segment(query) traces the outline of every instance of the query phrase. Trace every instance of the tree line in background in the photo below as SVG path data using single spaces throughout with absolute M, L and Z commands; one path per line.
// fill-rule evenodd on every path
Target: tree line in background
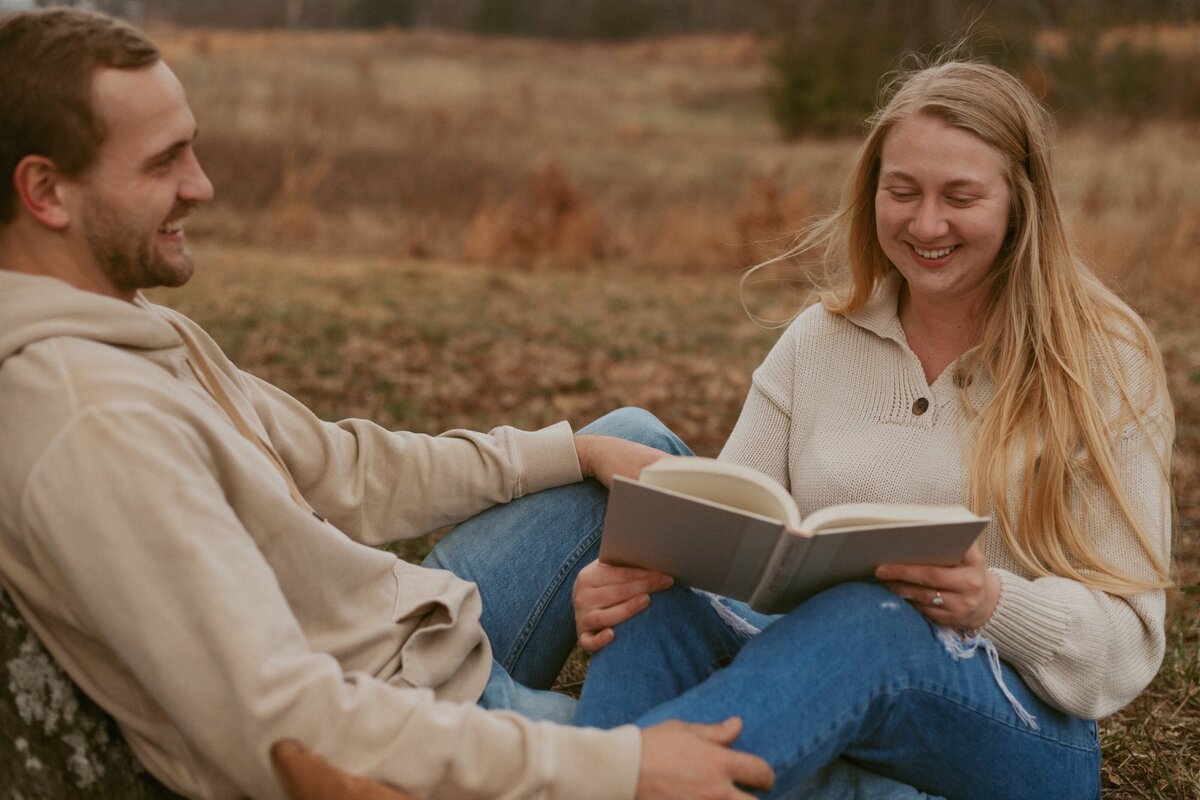
M 772 76 L 767 89 L 773 114 L 786 135 L 853 131 L 874 106 L 884 75 L 905 65 L 905 54 L 932 56 L 956 44 L 961 54 L 997 64 L 1025 79 L 1061 120 L 1119 117 L 1136 121 L 1154 118 L 1200 119 L 1200 31 L 1195 30 L 1200 4 L 1192 0 L 1098 0 L 1088 3 L 1059 0 L 994 0 L 985 4 L 941 0 L 760 0 L 768 8 L 774 33 L 770 55 Z M 1172 28 L 1185 34 L 1171 37 Z
M 773 115 L 784 135 L 833 134 L 854 130 L 873 107 L 884 75 L 903 64 L 905 53 L 934 53 L 952 43 L 960 43 L 963 53 L 996 63 L 1026 79 L 1062 120 L 1113 116 L 1134 120 L 1157 118 L 1200 119 L 1200 52 L 1194 31 L 1181 47 L 1166 35 L 1133 35 L 1138 26 L 1196 26 L 1200 20 L 1200 0 L 837 0 L 431 0 L 90 0 L 89 5 L 147 23 L 166 22 L 186 26 L 339 28 L 439 28 L 493 35 L 619 40 L 688 33 L 752 32 L 769 41 L 770 78 L 765 89 Z

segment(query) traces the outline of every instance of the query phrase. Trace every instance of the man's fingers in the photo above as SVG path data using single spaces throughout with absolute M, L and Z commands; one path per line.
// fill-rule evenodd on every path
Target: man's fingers
M 670 721 L 649 727 L 642 732 L 642 764 L 638 782 L 637 800 L 693 800 L 698 797 L 715 798 L 750 798 L 738 785 L 749 789 L 769 789 L 774 784 L 774 775 L 768 763 L 757 756 L 730 749 L 730 745 L 741 733 L 742 721 L 732 716 L 719 723 L 705 724 Z
M 693 723 L 683 723 L 696 735 L 705 740 L 722 745 L 730 745 L 740 734 L 742 727 L 742 720 L 737 717 L 730 717 L 720 722 L 711 724 Z
M 731 764 L 732 776 L 735 782 L 740 785 L 755 789 L 769 790 L 773 785 L 775 777 L 773 770 L 765 760 L 752 754 L 735 751 L 731 751 L 729 755 L 733 760 Z
M 727 750 L 724 755 L 728 760 L 728 774 L 737 784 L 756 789 L 770 789 L 774 783 L 774 773 L 767 761 L 757 755 L 731 750 Z M 743 726 L 742 720 L 737 717 L 730 717 L 719 723 L 706 725 L 698 724 L 688 724 L 698 736 L 726 748 L 733 743 L 741 733 Z

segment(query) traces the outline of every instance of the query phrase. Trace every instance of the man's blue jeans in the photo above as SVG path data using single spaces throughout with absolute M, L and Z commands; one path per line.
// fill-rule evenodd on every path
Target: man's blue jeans
M 855 586 L 848 591 L 877 592 L 897 609 L 877 631 L 856 629 L 849 618 L 833 639 L 858 646 L 829 650 L 835 642 L 816 645 L 798 614 L 789 615 L 748 641 L 717 615 L 708 599 L 680 587 L 654 596 L 650 609 L 618 628 L 616 641 L 592 660 L 575 724 L 611 725 L 631 721 L 644 726 L 670 718 L 709 722 L 740 715 L 747 725 L 735 746 L 765 756 L 778 772 L 775 796 L 912 800 L 928 796 L 879 773 L 909 775 L 890 767 L 914 761 L 923 765 L 907 779 L 921 786 L 942 786 L 926 776 L 963 775 L 984 763 L 966 792 L 950 792 L 949 797 L 1019 797 L 1022 778 L 1040 779 L 1043 770 L 1034 766 L 1056 760 L 1055 732 L 1047 723 L 1055 712 L 1036 702 L 1011 670 L 1005 679 L 1043 726 L 1041 734 L 1014 730 L 1013 741 L 1046 740 L 1045 749 L 1032 742 L 1016 748 L 975 722 L 976 711 L 968 703 L 948 711 L 944 704 L 886 702 L 849 680 L 831 681 L 869 671 L 866 666 L 901 661 L 920 674 L 920 660 L 889 649 L 912 628 L 929 633 L 922 616 L 880 588 Z M 576 641 L 570 593 L 579 569 L 596 558 L 607 493 L 596 481 L 586 481 L 532 495 L 487 511 L 458 526 L 436 546 L 423 565 L 447 569 L 478 584 L 483 600 L 483 620 L 497 663 L 480 705 L 515 710 L 535 718 L 566 722 L 576 710 L 573 699 L 548 691 Z M 636 409 L 621 409 L 580 431 L 618 436 L 678 454 L 690 454 L 686 446 L 651 415 Z M 1094 797 L 1081 789 L 1098 781 L 1098 751 L 1093 724 L 1073 721 L 1081 739 L 1077 747 L 1092 759 L 1066 797 Z M 822 687 L 839 682 L 856 722 L 823 717 L 832 698 Z M 964 678 L 966 688 L 985 695 L 995 683 L 984 667 L 981 678 Z M 730 603 L 758 628 L 775 621 Z M 950 657 L 941 649 L 929 657 L 941 666 L 928 679 L 938 681 Z M 1054 782 L 1037 785 L 1036 797 L 1054 796 Z M 1067 776 L 1067 764 L 1052 764 L 1054 775 Z M 954 666 L 983 667 L 981 656 Z M 838 756 L 844 750 L 869 770 Z M 812 687 L 815 698 L 804 697 L 800 687 Z M 967 742 L 978 746 L 961 760 Z
M 608 490 L 593 479 L 580 483 L 549 489 L 485 511 L 455 527 L 424 560 L 422 566 L 446 569 L 477 584 L 483 601 L 482 621 L 496 660 L 517 683 L 536 689 L 550 689 L 576 642 L 571 593 L 579 569 L 597 558 Z M 640 409 L 626 408 L 612 412 L 582 429 L 580 433 L 610 435 L 652 446 L 670 453 L 691 455 L 686 445 L 651 414 Z

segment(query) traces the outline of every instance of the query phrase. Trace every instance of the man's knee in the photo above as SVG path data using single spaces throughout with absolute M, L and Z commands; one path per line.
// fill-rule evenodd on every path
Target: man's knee
M 673 454 L 690 455 L 691 451 L 676 435 L 651 413 L 643 409 L 635 407 L 623 407 L 607 414 L 583 428 L 579 433 L 613 436 L 647 445 Z

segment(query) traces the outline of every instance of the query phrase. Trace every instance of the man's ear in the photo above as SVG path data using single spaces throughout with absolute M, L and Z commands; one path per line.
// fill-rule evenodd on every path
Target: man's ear
M 14 188 L 23 206 L 37 220 L 46 226 L 55 229 L 65 228 L 70 220 L 70 212 L 66 202 L 65 177 L 50 159 L 37 155 L 28 155 L 18 162 L 13 175 Z

